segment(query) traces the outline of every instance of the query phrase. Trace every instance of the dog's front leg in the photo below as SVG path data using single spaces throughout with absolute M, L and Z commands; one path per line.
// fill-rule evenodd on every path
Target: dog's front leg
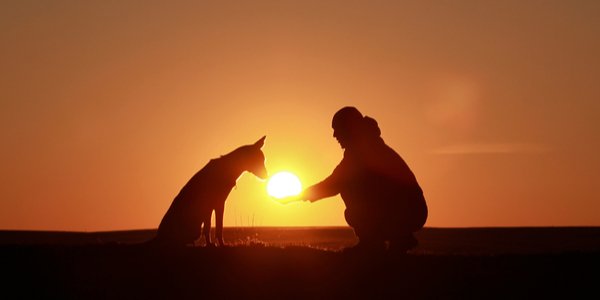
M 210 210 L 210 212 L 206 215 L 204 217 L 203 235 L 204 235 L 206 243 L 206 247 L 215 247 L 215 244 L 212 242 L 211 237 L 211 224 L 212 210 Z
M 224 243 L 223 238 L 223 221 L 224 215 L 225 203 L 224 201 L 222 205 L 218 205 L 216 209 L 215 208 L 216 224 L 216 238 L 218 242 L 221 247 L 228 246 Z

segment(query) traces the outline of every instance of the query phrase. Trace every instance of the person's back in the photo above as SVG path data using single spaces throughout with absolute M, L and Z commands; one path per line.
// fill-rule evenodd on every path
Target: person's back
M 376 139 L 371 139 L 366 143 L 361 143 L 357 148 L 347 148 L 342 163 L 352 166 L 347 168 L 353 170 L 352 175 L 348 177 L 347 183 L 341 186 L 340 193 L 348 209 L 346 213 L 352 219 L 353 227 L 358 228 L 359 234 L 373 236 L 378 236 L 378 239 L 389 240 L 394 239 L 398 236 L 406 236 L 423 227 L 427 217 L 427 209 L 423 193 L 413 173 L 403 159 L 390 147 L 384 143 L 380 137 Z

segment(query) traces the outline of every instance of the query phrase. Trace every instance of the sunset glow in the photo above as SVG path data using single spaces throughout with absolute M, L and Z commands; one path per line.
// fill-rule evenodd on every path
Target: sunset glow
M 600 0 L 556 1 L 338 1 L 185 1 L 175 4 L 164 1 L 0 1 L 0 185 L 0 230 L 102 231 L 156 228 L 185 183 L 210 161 L 267 135 L 263 151 L 270 174 L 291 170 L 307 188 L 329 177 L 346 154 L 333 136 L 332 117 L 343 106 L 353 106 L 378 122 L 382 139 L 404 159 L 422 187 L 429 209 L 426 227 L 600 226 L 600 155 L 600 86 L 596 82 L 600 75 Z M 273 199 L 299 192 L 299 181 L 289 182 L 291 174 L 263 183 L 250 174 L 241 176 L 227 198 L 224 220 L 225 227 L 252 226 L 347 226 L 344 201 L 339 194 L 321 201 L 282 205 Z
M 275 198 L 279 199 L 290 196 L 295 196 L 301 193 L 302 187 L 300 180 L 293 174 L 289 172 L 281 172 L 272 176 L 269 181 L 267 185 L 267 191 L 269 195 Z

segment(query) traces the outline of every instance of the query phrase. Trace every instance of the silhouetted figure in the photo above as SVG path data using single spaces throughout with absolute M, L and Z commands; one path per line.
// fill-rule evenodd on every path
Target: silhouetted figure
M 264 164 L 265 156 L 261 150 L 264 145 L 265 136 L 252 145 L 243 146 L 228 154 L 212 160 L 189 180 L 176 197 L 159 225 L 157 236 L 147 243 L 174 246 L 185 246 L 199 239 L 203 233 L 208 247 L 213 245 L 210 235 L 212 211 L 215 210 L 216 222 L 216 238 L 221 246 L 225 245 L 222 237 L 223 229 L 223 217 L 226 199 L 239 178 L 244 172 L 248 171 L 263 180 L 267 178 L 268 174 Z
M 355 107 L 344 107 L 335 114 L 332 123 L 335 137 L 345 151 L 343 159 L 330 176 L 321 182 L 304 190 L 300 197 L 312 202 L 324 198 L 340 194 L 346 206 L 345 215 L 346 221 L 354 230 L 360 242 L 354 249 L 385 249 L 385 241 L 389 241 L 391 248 L 404 253 L 419 244 L 413 234 L 424 226 L 428 213 L 423 193 L 413 173 L 401 157 L 380 138 L 381 132 L 376 121 L 369 117 L 364 117 Z

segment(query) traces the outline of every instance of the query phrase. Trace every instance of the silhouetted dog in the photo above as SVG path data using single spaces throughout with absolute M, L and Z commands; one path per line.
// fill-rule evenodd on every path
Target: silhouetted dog
M 260 179 L 265 180 L 268 174 L 264 164 L 265 158 L 262 150 L 266 136 L 251 145 L 242 146 L 228 154 L 212 160 L 189 180 L 176 197 L 159 225 L 157 236 L 148 243 L 175 246 L 185 246 L 192 243 L 204 235 L 208 246 L 215 246 L 211 241 L 210 234 L 212 211 L 215 210 L 216 220 L 216 238 L 221 246 L 225 245 L 222 238 L 223 224 L 223 217 L 226 198 L 242 174 L 248 170 Z

